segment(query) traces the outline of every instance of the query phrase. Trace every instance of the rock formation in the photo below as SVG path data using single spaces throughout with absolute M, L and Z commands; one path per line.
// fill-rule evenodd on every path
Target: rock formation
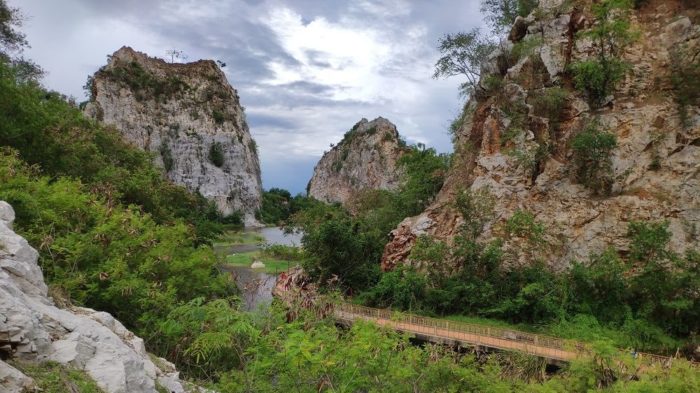
M 145 150 L 155 153 L 155 161 L 172 181 L 213 200 L 223 215 L 238 211 L 244 214 L 247 225 L 255 224 L 254 212 L 261 206 L 261 179 L 256 145 L 249 132 L 244 111 L 236 91 L 229 85 L 224 74 L 214 61 L 204 60 L 186 64 L 170 64 L 124 46 L 111 56 L 108 63 L 95 74 L 91 83 L 91 99 L 85 109 L 87 115 L 114 126 L 133 144 Z
M 371 121 L 363 119 L 347 132 L 342 140 L 328 152 L 324 154 L 315 168 L 307 189 L 309 196 L 328 203 L 337 202 L 345 204 L 359 191 L 368 189 L 395 190 L 399 185 L 401 172 L 397 166 L 397 161 L 405 151 L 405 143 L 400 139 L 396 126 L 386 119 L 380 117 Z
M 509 47 L 530 39 L 541 43 L 531 55 L 509 60 L 507 46 L 492 55 L 482 74 L 482 82 L 491 75 L 502 80 L 497 91 L 469 101 L 465 107 L 462 126 L 456 134 L 455 156 L 444 186 L 433 204 L 417 217 L 406 218 L 393 232 L 382 259 L 382 268 L 388 270 L 400 263 L 410 263 L 408 256 L 417 236 L 425 234 L 450 243 L 463 221 L 453 206 L 459 192 L 485 190 L 496 206 L 480 237 L 484 242 L 497 236 L 505 239 L 504 250 L 512 263 L 524 263 L 539 258 L 555 269 L 565 268 L 573 260 L 586 261 L 589 256 L 613 247 L 623 253 L 629 248 L 628 226 L 631 221 L 667 221 L 672 234 L 671 247 L 677 253 L 700 245 L 700 109 L 689 106 L 687 124 L 682 123 L 671 80 L 673 53 L 685 48 L 700 49 L 700 31 L 697 11 L 684 9 L 681 1 L 646 1 L 640 10 L 631 11 L 630 22 L 639 32 L 639 38 L 623 50 L 622 57 L 631 67 L 625 78 L 599 108 L 592 108 L 582 93 L 574 88 L 568 68 L 571 63 L 592 57 L 592 41 L 576 34 L 596 22 L 590 11 L 590 1 L 572 3 L 559 0 L 540 1 L 540 10 L 525 18 L 518 18 L 511 32 Z M 611 156 L 611 193 L 599 196 L 574 179 L 571 142 L 574 136 L 595 120 L 599 128 L 615 135 L 618 143 Z M 544 228 L 544 246 L 528 247 L 534 255 L 527 255 L 525 239 L 503 235 L 505 222 L 519 210 L 529 212 Z M 558 111 L 547 113 L 547 94 L 560 96 Z
M 156 384 L 170 392 L 186 392 L 184 383 L 179 380 L 175 367 L 164 359 L 157 359 L 157 366 L 145 350 L 143 340 L 129 331 L 109 314 L 85 308 L 74 307 L 67 309 L 59 309 L 48 296 L 41 269 L 37 263 L 38 253 L 20 236 L 13 231 L 14 211 L 6 202 L 0 200 L 0 358 L 28 362 L 52 361 L 85 371 L 107 393 L 156 393 Z M 0 360 L 0 391 L 14 393 L 30 391 L 34 384 L 32 379 L 2 360 Z

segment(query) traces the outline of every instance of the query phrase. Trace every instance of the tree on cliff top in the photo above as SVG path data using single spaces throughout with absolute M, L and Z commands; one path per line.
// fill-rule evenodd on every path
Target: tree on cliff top
M 16 29 L 21 26 L 22 18 L 18 9 L 9 7 L 4 0 L 0 0 L 0 49 L 4 55 L 7 52 L 20 50 L 28 45 L 24 34 Z
M 461 84 L 459 88 L 461 96 L 470 96 L 478 86 L 482 65 L 485 60 L 495 48 L 495 44 L 487 37 L 481 33 L 480 29 L 476 28 L 467 33 L 447 34 L 440 39 L 438 48 L 442 56 L 436 63 L 433 78 L 457 76 L 458 75 L 463 75 L 467 77 L 467 81 Z

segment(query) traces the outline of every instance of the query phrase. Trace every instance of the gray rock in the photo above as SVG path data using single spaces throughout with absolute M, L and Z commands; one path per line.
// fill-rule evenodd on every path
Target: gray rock
M 35 385 L 32 379 L 8 364 L 0 360 L 0 390 L 4 393 L 24 393 L 32 391 L 35 389 Z
M 94 75 L 93 98 L 84 110 L 86 114 L 116 128 L 133 144 L 145 150 L 155 153 L 157 165 L 163 168 L 168 178 L 192 191 L 197 191 L 214 202 L 222 213 L 229 214 L 238 211 L 244 214 L 246 225 L 253 226 L 258 224 L 254 217 L 255 211 L 260 208 L 262 191 L 258 156 L 255 143 L 249 132 L 243 107 L 239 104 L 239 97 L 215 62 L 202 60 L 186 64 L 171 64 L 124 47 L 113 54 L 108 64 Z M 129 69 L 134 63 L 162 85 L 161 92 L 133 88 L 126 77 L 115 77 L 114 70 Z M 218 166 L 209 159 L 211 150 L 216 148 L 223 162 Z
M 0 240 L 6 249 L 0 253 L 0 348 L 8 349 L 11 356 L 26 361 L 39 361 L 52 360 L 84 371 L 107 393 L 156 393 L 156 381 L 174 392 L 185 392 L 174 366 L 166 362 L 167 367 L 161 369 L 153 363 L 145 349 L 143 340 L 129 331 L 108 313 L 82 308 L 58 309 L 47 296 L 47 288 L 37 262 L 38 254 L 25 240 L 8 228 L 14 213 L 7 203 L 0 202 L 3 218 L 0 222 Z M 20 373 L 0 361 L 0 386 L 3 390 L 12 392 L 29 383 Z
M 324 202 L 338 202 L 346 204 L 361 190 L 371 189 L 393 190 L 398 188 L 401 174 L 397 164 L 398 159 L 405 153 L 405 149 L 402 145 L 396 126 L 386 119 L 380 117 L 370 122 L 364 118 L 354 126 L 352 130 L 348 132 L 342 141 L 323 156 L 316 166 L 308 188 L 309 195 Z

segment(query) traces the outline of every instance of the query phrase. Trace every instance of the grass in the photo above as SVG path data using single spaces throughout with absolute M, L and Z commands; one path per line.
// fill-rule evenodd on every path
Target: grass
M 261 244 L 265 242 L 264 236 L 258 233 L 254 232 L 228 231 L 218 239 L 218 241 L 214 242 L 214 246 L 227 246 L 246 245 L 250 245 Z
M 11 365 L 24 373 L 34 379 L 41 392 L 46 393 L 60 393 L 69 392 L 92 393 L 104 393 L 91 378 L 83 371 L 72 369 L 54 362 L 46 362 L 38 364 L 32 364 L 16 362 L 12 362 Z
M 625 326 L 614 328 L 599 323 L 594 317 L 586 315 L 579 315 L 563 321 L 555 321 L 549 324 L 537 326 L 522 324 L 512 324 L 501 320 L 461 315 L 451 315 L 439 318 L 465 323 L 502 328 L 578 341 L 585 343 L 594 343 L 602 341 L 608 342 L 619 348 L 634 348 L 649 352 L 666 352 L 670 349 L 681 347 L 684 343 L 660 332 L 651 340 L 654 344 L 642 340 L 627 332 L 635 327 Z
M 254 251 L 253 252 L 241 253 L 226 256 L 226 263 L 233 266 L 250 267 L 254 260 L 259 260 L 265 264 L 264 270 L 266 273 L 273 274 L 279 273 L 297 265 L 300 261 L 290 260 L 285 260 L 279 259 L 265 255 L 262 251 Z

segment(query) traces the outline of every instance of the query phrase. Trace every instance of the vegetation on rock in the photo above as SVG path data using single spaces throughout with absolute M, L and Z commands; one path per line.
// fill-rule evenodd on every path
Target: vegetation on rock
M 598 130 L 599 125 L 592 121 L 584 130 L 576 135 L 572 141 L 572 148 L 574 155 L 573 163 L 574 167 L 574 175 L 577 181 L 591 189 L 594 194 L 603 195 L 609 195 L 612 189 L 613 179 L 611 154 L 617 145 L 615 134 Z

